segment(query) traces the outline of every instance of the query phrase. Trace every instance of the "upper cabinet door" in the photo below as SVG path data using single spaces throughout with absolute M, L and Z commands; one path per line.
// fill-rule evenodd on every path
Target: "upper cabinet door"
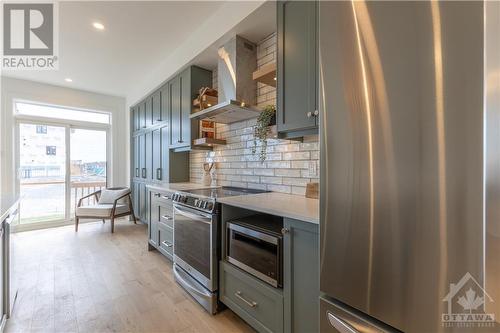
M 170 106 L 170 145 L 174 147 L 178 146 L 182 143 L 181 132 L 181 83 L 180 76 L 177 76 L 169 82 Z
M 145 107 L 145 118 L 146 127 L 148 127 L 152 125 L 153 121 L 153 96 L 151 95 L 147 97 L 144 103 Z
M 135 107 L 131 107 L 130 110 L 130 128 L 132 132 L 136 130 L 137 128 L 136 129 L 137 124 L 136 123 L 136 109 Z
M 191 77 L 190 79 L 191 72 L 189 68 L 180 74 L 180 85 L 181 89 L 180 94 L 181 107 L 180 130 L 180 139 L 179 146 L 191 146 L 191 121 L 190 117 L 192 106 L 192 102 L 193 98 L 191 88 Z
M 133 142 L 133 177 L 136 178 L 140 178 L 141 176 L 140 152 L 139 136 L 134 136 L 132 140 Z
M 285 136 L 293 137 L 295 132 L 296 136 L 300 136 L 317 131 L 317 27 L 317 1 L 281 1 L 277 3 L 278 21 L 278 41 L 277 54 L 278 58 L 277 69 L 278 88 L 277 101 L 277 126 L 280 136 Z
M 137 118 L 138 130 L 142 129 L 146 127 L 145 110 L 145 104 L 144 102 L 140 102 L 136 107 L 137 114 Z
M 170 113 L 170 98 L 169 83 L 165 83 L 159 90 L 160 100 L 160 117 L 162 121 L 167 122 L 169 121 Z M 168 145 L 168 141 L 163 143 Z
M 161 163 L 163 150 L 162 151 L 161 128 L 157 128 L 152 131 L 152 172 L 154 173 L 153 178 L 154 180 L 161 181 L 163 172 Z
M 157 90 L 153 93 L 152 98 L 152 123 L 155 124 L 162 122 L 164 120 L 162 116 L 161 107 L 161 90 Z

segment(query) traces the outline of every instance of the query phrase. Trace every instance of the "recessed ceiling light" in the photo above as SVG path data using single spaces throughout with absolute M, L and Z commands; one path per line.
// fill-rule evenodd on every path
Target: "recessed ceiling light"
M 65 78 L 65 81 L 68 82 L 72 82 L 74 81 L 70 78 Z
M 94 22 L 93 25 L 94 28 L 98 30 L 104 30 L 105 28 L 103 24 L 99 22 Z

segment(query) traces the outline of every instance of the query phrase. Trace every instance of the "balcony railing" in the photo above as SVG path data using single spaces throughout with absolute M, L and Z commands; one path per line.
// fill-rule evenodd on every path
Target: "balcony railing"
M 106 187 L 106 181 L 76 181 L 71 183 L 71 187 L 72 207 L 76 207 L 79 199 L 83 197 L 96 191 L 101 190 Z M 85 199 L 84 203 L 88 205 L 89 204 L 95 204 L 96 202 L 95 198 L 93 195 L 92 197 Z

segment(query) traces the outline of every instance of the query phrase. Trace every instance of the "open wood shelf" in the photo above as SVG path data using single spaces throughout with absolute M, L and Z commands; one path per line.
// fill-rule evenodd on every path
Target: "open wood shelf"
M 215 145 L 224 145 L 226 144 L 226 140 L 210 138 L 201 138 L 193 140 L 193 145 L 196 146 L 201 147 L 199 146 L 207 147 L 211 147 Z
M 261 68 L 253 72 L 253 80 L 256 81 L 263 83 L 270 86 L 276 87 L 276 63 L 274 62 L 262 66 Z

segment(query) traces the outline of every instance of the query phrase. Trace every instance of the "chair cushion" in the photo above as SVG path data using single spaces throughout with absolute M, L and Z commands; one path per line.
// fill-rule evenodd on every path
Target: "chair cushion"
M 114 190 L 106 189 L 101 190 L 101 194 L 99 200 L 99 204 L 114 204 L 114 201 L 118 198 L 130 192 L 130 189 L 126 188 L 123 189 L 118 190 Z M 120 199 L 119 203 L 125 203 L 126 199 L 127 198 L 124 198 Z
M 94 205 L 82 206 L 76 208 L 76 216 L 104 217 L 110 217 L 113 206 L 113 204 L 98 204 Z M 115 212 L 115 215 L 126 213 L 130 211 L 128 205 L 122 204 L 117 204 Z

